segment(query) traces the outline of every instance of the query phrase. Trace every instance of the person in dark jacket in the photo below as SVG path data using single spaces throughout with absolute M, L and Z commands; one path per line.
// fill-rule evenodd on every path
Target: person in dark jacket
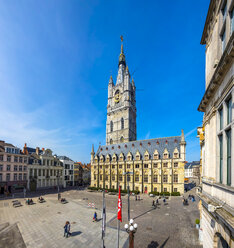
M 71 235 L 71 231 L 70 233 L 71 226 L 69 221 L 68 224 L 67 229 L 67 233 L 70 237 Z
M 64 228 L 64 237 L 66 237 L 67 239 L 68 235 L 68 221 L 66 221 Z

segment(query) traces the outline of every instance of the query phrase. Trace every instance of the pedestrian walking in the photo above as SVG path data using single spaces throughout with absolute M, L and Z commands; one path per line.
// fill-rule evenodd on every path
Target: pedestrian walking
M 156 203 L 157 204 L 159 204 L 159 200 L 157 198 Z
M 64 237 L 66 237 L 67 239 L 68 235 L 68 221 L 66 221 L 64 228 Z
M 165 206 L 166 202 L 166 199 L 165 198 L 163 200 Z
M 155 204 L 155 201 L 153 200 L 152 205 L 154 208 Z
M 97 213 L 96 212 L 94 213 L 93 222 L 95 222 L 97 221 Z
M 70 231 L 71 227 L 70 222 L 68 222 L 67 233 L 70 237 L 71 236 L 71 232 Z
M 137 201 L 137 194 L 135 197 L 135 201 Z

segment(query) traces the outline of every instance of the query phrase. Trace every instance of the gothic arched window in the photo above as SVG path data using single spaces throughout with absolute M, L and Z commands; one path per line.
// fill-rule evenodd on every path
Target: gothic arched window
M 125 142 L 124 141 L 123 135 L 120 140 L 121 143 Z
M 124 120 L 125 119 L 121 118 L 121 129 L 124 129 Z
M 110 131 L 113 132 L 113 122 L 111 120 L 110 125 Z
M 113 144 L 113 140 L 111 138 L 110 140 L 110 144 Z

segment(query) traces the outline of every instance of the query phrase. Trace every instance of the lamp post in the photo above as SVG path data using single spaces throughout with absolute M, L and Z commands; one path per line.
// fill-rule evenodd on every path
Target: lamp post
M 127 176 L 127 184 L 128 198 L 128 221 L 130 221 L 130 196 L 129 181 Z M 129 172 L 124 172 L 123 175 L 131 175 L 134 173 L 132 172 L 127 171 Z
M 133 219 L 132 219 L 130 219 L 129 224 L 125 224 L 125 226 L 124 226 L 126 230 L 126 231 L 129 235 L 129 248 L 134 248 L 134 234 L 136 233 L 138 225 L 136 223 L 135 224 Z
M 57 176 L 56 174 L 57 179 L 57 183 L 58 195 L 58 200 L 60 200 L 59 186 L 59 171 L 57 171 Z

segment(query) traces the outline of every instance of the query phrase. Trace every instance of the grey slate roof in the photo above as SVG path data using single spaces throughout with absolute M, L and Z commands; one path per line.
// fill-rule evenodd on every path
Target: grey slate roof
M 195 166 L 200 165 L 200 161 L 192 161 L 194 162 L 189 162 L 185 164 L 184 168 L 187 169 L 192 169 L 194 165 Z
M 134 158 L 136 153 L 138 150 L 142 157 L 147 149 L 148 153 L 149 152 L 151 159 L 153 155 L 155 150 L 157 150 L 159 154 L 159 158 L 162 158 L 164 150 L 166 147 L 169 153 L 169 157 L 172 157 L 175 148 L 177 147 L 177 148 L 180 153 L 180 148 L 181 136 L 172 136 L 174 137 L 169 137 L 159 138 L 144 140 L 133 141 L 125 143 L 114 144 L 110 145 L 100 146 L 99 147 L 96 153 L 100 158 L 101 155 L 105 156 L 108 154 L 112 156 L 115 153 L 117 156 L 121 154 L 121 152 L 123 153 L 125 157 L 126 157 L 129 151 L 130 151 Z
M 36 148 L 26 147 L 27 150 L 29 154 L 37 153 L 36 152 Z M 39 154 L 42 154 L 43 152 L 43 151 L 39 149 Z
M 57 156 L 58 159 L 63 160 L 73 161 L 73 160 L 66 156 Z

